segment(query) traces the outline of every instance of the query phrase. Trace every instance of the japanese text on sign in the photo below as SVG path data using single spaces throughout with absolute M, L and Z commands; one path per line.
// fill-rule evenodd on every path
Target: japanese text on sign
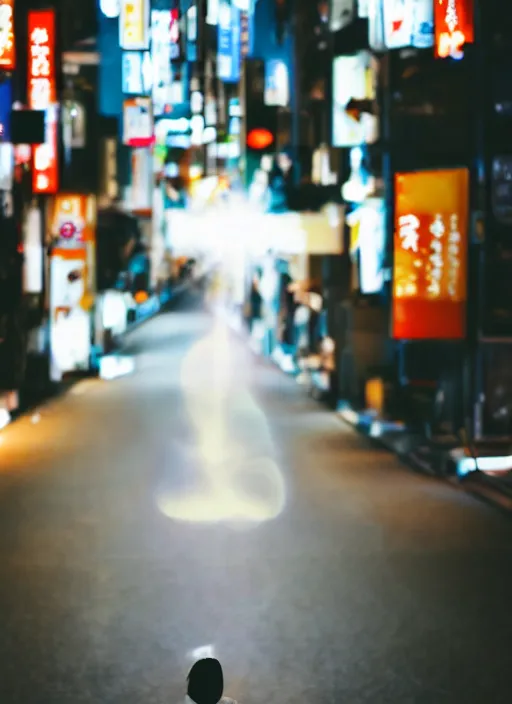
M 119 25 L 120 29 L 120 44 L 121 48 L 129 50 L 142 50 L 148 48 L 149 34 L 149 4 L 148 0 L 123 0 Z
M 56 193 L 58 186 L 58 171 L 57 148 L 58 135 L 57 122 L 55 64 L 55 10 L 50 10 L 30 11 L 28 18 L 28 101 L 30 109 L 46 111 L 46 130 L 45 143 L 33 147 L 33 192 L 38 193 Z
M 29 14 L 29 62 L 28 66 L 29 78 L 29 106 L 33 109 L 45 110 L 48 106 L 56 101 L 56 94 L 54 60 L 54 40 L 55 34 L 54 27 L 55 13 L 51 11 L 34 11 Z
M 3 0 L 0 5 L 0 68 L 7 70 L 13 70 L 15 66 L 14 20 L 13 5 L 14 7 L 14 0 Z
M 473 42 L 474 35 L 473 22 L 473 0 L 436 0 L 435 9 L 436 56 L 440 58 L 451 57 L 457 59 L 462 58 L 465 44 Z
M 397 339 L 459 339 L 464 336 L 467 289 L 466 270 L 467 264 L 468 194 L 469 175 L 466 169 L 441 170 L 396 174 L 396 186 L 393 285 L 393 336 Z

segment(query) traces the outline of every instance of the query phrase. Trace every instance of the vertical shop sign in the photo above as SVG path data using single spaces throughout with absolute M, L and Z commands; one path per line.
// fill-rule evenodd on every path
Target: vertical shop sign
M 33 146 L 33 191 L 37 193 L 48 194 L 57 192 L 58 186 L 58 162 L 57 158 L 58 122 L 58 109 L 56 105 L 55 37 L 55 10 L 42 10 L 40 11 L 30 11 L 28 17 L 28 101 L 30 109 L 46 111 L 46 140 L 44 144 Z
M 384 17 L 383 0 L 368 0 L 368 36 L 369 46 L 375 51 L 384 51 L 386 48 L 385 42 Z
M 342 147 L 356 146 L 377 141 L 379 133 L 379 121 L 377 116 L 367 113 L 363 113 L 359 116 L 349 109 L 351 101 L 375 101 L 378 71 L 379 66 L 375 58 L 369 52 L 363 51 L 355 55 L 336 57 L 333 64 L 333 108 L 332 131 L 333 146 Z
M 194 62 L 198 60 L 198 16 L 197 5 L 191 5 L 186 14 L 187 42 L 186 41 L 187 55 L 187 61 Z
M 149 147 L 154 143 L 153 120 L 151 105 L 151 99 L 146 97 L 138 97 L 129 100 L 125 100 L 123 106 L 123 143 L 132 147 Z
M 464 54 L 463 50 L 465 45 L 474 41 L 474 27 L 473 0 L 436 0 L 435 5 L 435 54 L 437 58 L 444 58 L 451 57 L 455 59 L 461 59 Z
M 287 107 L 289 103 L 290 93 L 289 87 L 290 83 L 288 70 L 284 62 L 279 60 L 271 60 L 265 63 L 265 87 L 264 100 L 266 105 L 275 106 Z
M 180 45 L 181 37 L 179 22 L 179 9 L 172 9 L 170 12 L 170 22 L 169 33 L 171 50 L 171 61 L 177 61 L 180 59 L 181 55 Z
M 30 11 L 28 19 L 29 51 L 28 79 L 29 95 L 29 105 L 32 110 L 45 110 L 56 101 L 55 58 L 55 10 L 44 10 L 42 11 Z
M 357 0 L 357 13 L 358 17 L 363 18 L 368 18 L 369 16 L 369 0 Z
M 15 45 L 14 22 L 14 0 L 0 0 L 0 69 L 10 71 L 15 68 Z
M 122 89 L 124 94 L 131 95 L 145 95 L 151 92 L 153 77 L 153 70 L 150 53 L 147 51 L 143 52 L 130 51 L 123 52 L 122 61 Z
M 11 118 L 12 96 L 12 81 L 10 79 L 0 83 L 0 142 L 11 142 Z
M 163 114 L 167 106 L 170 105 L 170 86 L 172 81 L 171 62 L 171 38 L 170 34 L 171 22 L 171 13 L 167 10 L 153 10 L 151 14 L 151 59 L 153 71 L 153 88 L 152 92 L 153 102 L 153 107 L 155 116 L 159 116 Z
M 240 51 L 242 59 L 252 55 L 253 27 L 254 15 L 250 12 L 241 12 L 240 17 Z
M 122 0 L 120 16 L 119 20 L 120 44 L 121 48 L 125 50 L 143 50 L 148 48 L 149 36 L 149 0 Z
M 52 379 L 58 381 L 63 373 L 88 369 L 91 351 L 92 329 L 92 317 L 90 313 L 94 297 L 94 289 L 95 273 L 94 269 L 95 253 L 96 202 L 94 197 L 77 194 L 56 195 L 50 206 L 48 228 L 53 243 L 50 264 L 50 327 L 51 371 Z
M 240 22 L 240 10 L 224 0 L 220 5 L 218 27 L 218 59 L 217 64 L 218 76 L 223 82 L 232 83 L 239 81 L 240 76 L 241 49 L 240 32 L 241 27 Z
M 383 0 L 385 45 L 389 49 L 393 49 L 409 47 L 422 48 L 431 48 L 434 42 L 434 13 L 432 0 Z
M 462 339 L 465 335 L 465 320 L 467 293 L 467 255 L 468 231 L 469 175 L 467 168 L 396 174 L 394 253 L 393 314 L 393 338 L 398 339 Z

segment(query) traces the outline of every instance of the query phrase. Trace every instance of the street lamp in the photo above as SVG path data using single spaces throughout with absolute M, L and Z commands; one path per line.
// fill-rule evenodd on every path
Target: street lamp
M 121 0 L 100 0 L 100 9 L 104 16 L 109 19 L 114 19 L 119 17 L 121 8 Z

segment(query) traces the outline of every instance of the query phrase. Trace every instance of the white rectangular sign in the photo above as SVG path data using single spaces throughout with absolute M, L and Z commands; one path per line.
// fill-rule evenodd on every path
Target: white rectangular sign
M 119 39 L 121 48 L 125 50 L 143 50 L 149 48 L 149 16 L 150 0 L 121 0 L 121 5 L 119 21 Z

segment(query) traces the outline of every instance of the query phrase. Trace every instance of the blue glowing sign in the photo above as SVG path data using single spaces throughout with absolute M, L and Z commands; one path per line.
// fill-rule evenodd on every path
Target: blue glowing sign
M 10 142 L 11 138 L 10 122 L 10 118 L 12 106 L 12 92 L 11 79 L 0 83 L 0 142 Z
M 218 45 L 217 68 L 218 77 L 223 81 L 227 83 L 234 83 L 238 81 L 240 77 L 241 47 L 241 14 L 239 9 L 233 6 L 228 2 L 225 1 L 220 4 L 218 24 Z

